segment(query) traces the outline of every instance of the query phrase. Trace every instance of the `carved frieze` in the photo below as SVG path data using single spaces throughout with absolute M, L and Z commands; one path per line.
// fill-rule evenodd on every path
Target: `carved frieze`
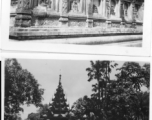
M 125 28 L 132 28 L 134 26 L 131 24 L 125 24 Z
M 18 4 L 18 0 L 11 0 L 11 6 L 16 6 Z
M 14 26 L 15 24 L 15 18 L 14 17 L 10 17 L 10 26 Z
M 52 8 L 52 5 L 53 1 L 51 0 L 40 0 L 39 3 L 39 5 L 49 8 Z
M 119 23 L 111 23 L 111 27 L 114 28 L 120 28 L 121 24 Z
M 86 21 L 78 20 L 69 20 L 69 27 L 85 27 L 86 25 Z
M 15 26 L 26 27 L 30 27 L 31 25 L 31 20 L 27 20 L 26 18 L 26 20 L 20 19 L 16 19 L 15 22 Z
M 102 21 L 94 21 L 93 26 L 94 27 L 106 27 L 106 22 Z
M 18 3 L 18 9 L 22 9 L 27 10 L 31 9 L 31 0 L 19 0 Z
M 36 19 L 35 26 L 48 27 L 57 27 L 59 24 L 59 20 L 57 19 L 49 19 L 45 18 L 47 19 Z

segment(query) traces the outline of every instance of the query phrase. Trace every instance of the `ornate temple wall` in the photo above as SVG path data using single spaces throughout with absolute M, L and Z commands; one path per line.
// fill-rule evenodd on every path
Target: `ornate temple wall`
M 50 31 L 55 31 L 52 29 L 56 29 L 54 34 L 61 34 L 62 36 L 62 30 L 59 29 L 64 28 L 68 29 L 70 31 L 69 29 L 74 28 L 80 29 L 82 28 L 88 31 L 95 29 L 96 29 L 97 33 L 103 35 L 101 34 L 107 33 L 105 34 L 115 33 L 115 34 L 119 33 L 123 34 L 124 33 L 132 33 L 132 31 L 134 31 L 133 33 L 141 33 L 142 35 L 143 12 L 144 8 L 144 1 L 142 0 L 11 0 L 13 1 L 17 1 L 13 3 L 15 4 L 11 4 L 11 21 L 10 26 L 14 26 L 13 30 L 15 31 L 12 34 L 12 30 L 10 34 L 16 36 L 20 35 L 19 29 L 23 29 L 22 32 L 26 28 L 39 31 L 43 30 L 39 28 L 44 28 L 50 30 Z M 92 31 L 89 33 L 84 32 L 80 34 L 89 34 L 95 31 Z M 70 33 L 66 33 L 66 35 L 70 35 L 75 33 L 68 32 Z M 50 32 L 51 36 L 54 33 Z M 76 29 L 72 31 L 77 31 Z M 78 34 L 77 32 L 74 34 Z M 33 34 L 31 35 L 34 35 L 34 31 Z M 64 32 L 63 35 L 65 34 Z

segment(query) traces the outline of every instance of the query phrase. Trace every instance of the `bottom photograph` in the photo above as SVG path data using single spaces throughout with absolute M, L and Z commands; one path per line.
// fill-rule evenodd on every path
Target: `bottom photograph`
M 4 62 L 4 120 L 149 120 L 150 89 L 150 63 L 146 62 L 127 61 L 95 60 L 75 60 L 41 59 L 27 59 L 9 58 L 5 58 Z

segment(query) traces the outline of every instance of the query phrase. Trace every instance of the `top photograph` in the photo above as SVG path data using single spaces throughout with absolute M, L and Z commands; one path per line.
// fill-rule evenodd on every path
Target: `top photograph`
M 62 44 L 83 45 L 110 46 L 136 47 L 141 48 L 143 45 L 143 31 L 144 9 L 144 4 L 145 0 L 11 0 L 10 5 L 10 12 L 9 35 L 9 41 L 16 42 L 28 42 L 37 43 L 41 42 L 49 44 Z

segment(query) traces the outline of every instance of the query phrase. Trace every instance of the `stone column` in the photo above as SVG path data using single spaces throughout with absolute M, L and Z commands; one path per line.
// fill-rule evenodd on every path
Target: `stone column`
M 18 0 L 18 6 L 16 11 L 17 15 L 15 19 L 15 26 L 18 27 L 30 27 L 31 26 L 32 12 L 33 4 L 33 0 Z
M 17 7 L 18 0 L 13 0 L 11 1 L 10 12 L 10 26 L 14 26 L 15 24 L 16 11 Z
M 135 29 L 136 25 L 136 13 L 135 4 L 135 0 L 133 0 L 131 4 L 132 4 L 132 10 L 133 8 L 132 13 L 132 21 L 133 21 L 132 25 Z
M 121 26 L 121 27 L 125 27 L 125 23 L 124 12 L 124 1 L 122 0 L 120 0 L 120 18 L 122 19 Z
M 68 27 L 68 6 L 69 0 L 60 0 L 60 7 L 59 5 L 60 9 L 60 20 L 59 18 L 60 26 L 63 27 Z
M 87 21 L 86 19 L 87 25 L 86 23 L 87 26 L 86 27 L 92 28 L 93 26 L 93 0 L 87 0 L 86 3 L 86 9 Z
M 107 21 L 106 19 L 107 28 L 111 27 L 110 12 L 111 7 L 110 0 L 106 0 L 106 15 Z
M 82 13 L 86 14 L 86 0 L 82 0 Z

